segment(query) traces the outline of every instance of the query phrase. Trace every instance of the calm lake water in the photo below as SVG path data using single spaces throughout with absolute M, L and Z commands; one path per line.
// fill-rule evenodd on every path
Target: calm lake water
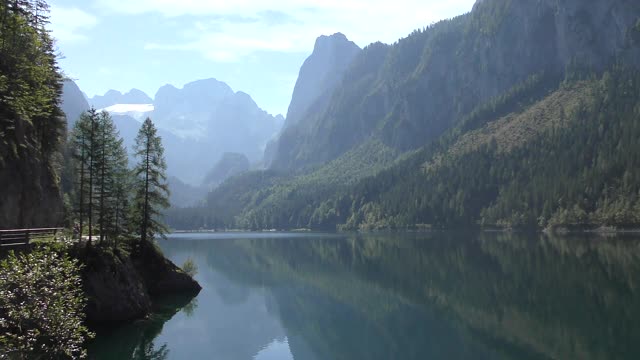
M 89 350 L 93 359 L 210 359 L 239 360 L 436 359 L 640 359 L 640 240 L 636 237 L 557 237 L 488 233 L 474 234 L 452 233 L 359 235 L 270 234 L 179 234 L 160 244 L 165 254 L 179 265 L 191 257 L 198 266 L 197 279 L 204 288 L 195 299 L 176 297 L 163 300 L 153 317 L 108 333 L 100 333 Z

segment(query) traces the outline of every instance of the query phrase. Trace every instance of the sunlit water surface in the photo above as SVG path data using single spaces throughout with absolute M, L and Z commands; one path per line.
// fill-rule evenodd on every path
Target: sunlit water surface
M 423 359 L 639 359 L 640 352 L 640 240 L 633 237 L 566 237 L 489 233 L 454 233 L 347 235 L 252 233 L 212 234 L 174 234 L 160 244 L 165 254 L 179 265 L 191 257 L 199 267 L 196 277 L 204 289 L 194 300 L 176 295 L 156 304 L 157 311 L 151 318 L 111 331 L 101 331 L 89 349 L 92 359 L 222 359 L 226 360 Z

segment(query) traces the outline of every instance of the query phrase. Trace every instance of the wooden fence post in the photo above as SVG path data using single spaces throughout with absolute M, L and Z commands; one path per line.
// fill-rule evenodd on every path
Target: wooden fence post
M 27 230 L 26 229 L 25 234 L 26 239 L 25 244 L 28 245 L 29 245 L 30 241 L 30 232 L 31 231 Z

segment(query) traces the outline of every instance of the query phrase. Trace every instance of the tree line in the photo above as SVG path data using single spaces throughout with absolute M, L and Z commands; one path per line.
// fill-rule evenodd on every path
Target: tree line
M 133 155 L 137 162 L 130 168 L 127 150 L 108 112 L 91 109 L 81 115 L 70 133 L 67 153 L 70 158 L 67 164 L 69 170 L 65 173 L 72 178 L 71 187 L 66 195 L 67 223 L 73 226 L 75 237 L 80 238 L 86 235 L 89 243 L 96 240 L 117 245 L 119 240 L 137 237 L 142 241 L 151 240 L 156 236 L 165 234 L 168 230 L 161 220 L 161 211 L 169 206 L 168 200 L 169 194 L 166 176 L 166 164 L 161 140 L 151 119 L 147 118 L 142 125 L 136 138 Z

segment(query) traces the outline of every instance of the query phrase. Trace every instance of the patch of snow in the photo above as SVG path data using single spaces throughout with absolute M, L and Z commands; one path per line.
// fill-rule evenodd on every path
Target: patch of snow
M 113 115 L 127 115 L 137 120 L 141 120 L 148 114 L 154 110 L 154 104 L 116 104 L 99 110 L 102 111 L 106 111 Z

